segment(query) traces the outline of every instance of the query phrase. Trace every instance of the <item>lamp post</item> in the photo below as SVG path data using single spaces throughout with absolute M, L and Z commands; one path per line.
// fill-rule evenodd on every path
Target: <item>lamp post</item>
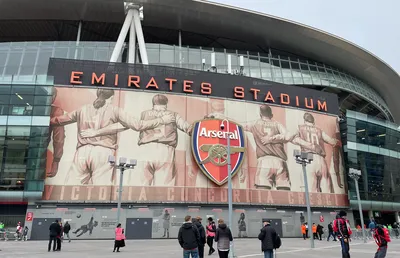
M 225 127 L 224 123 L 226 123 L 227 131 L 228 132 L 227 137 L 227 153 L 228 153 L 227 157 L 228 187 L 228 213 L 229 227 L 232 231 L 233 210 L 232 197 L 232 183 L 231 162 L 231 153 L 230 148 L 231 150 L 230 141 L 230 132 L 229 121 L 225 118 L 221 123 L 220 127 L 222 131 L 223 129 L 224 131 Z M 234 250 L 233 241 L 231 241 L 230 252 L 229 251 L 230 257 L 235 257 L 234 254 Z
M 122 157 L 119 158 L 119 164 L 116 164 L 114 156 L 109 156 L 108 161 L 110 165 L 117 169 L 120 169 L 120 178 L 118 192 L 118 197 L 117 216 L 117 224 L 120 223 L 121 207 L 122 198 L 123 184 L 123 175 L 125 170 L 128 169 L 133 169 L 137 164 L 137 160 L 133 159 L 130 160 L 128 164 L 127 159 L 128 158 Z
M 305 190 L 306 203 L 307 207 L 308 223 L 308 230 L 310 233 L 312 229 L 312 219 L 310 201 L 308 185 L 308 181 L 306 168 L 307 164 L 310 164 L 313 160 L 313 154 L 311 153 L 306 152 L 302 152 L 299 150 L 294 150 L 294 155 L 296 162 L 297 163 L 302 165 L 303 174 L 304 178 Z M 310 240 L 311 248 L 315 247 L 314 243 L 314 239 L 311 235 L 311 233 L 310 234 Z
M 361 220 L 361 224 L 363 239 L 364 243 L 367 243 L 366 234 L 364 226 L 364 221 L 361 203 L 359 189 L 358 181 L 361 176 L 361 170 L 350 168 L 349 171 L 349 175 L 354 181 L 356 188 L 357 198 L 358 202 L 359 214 Z

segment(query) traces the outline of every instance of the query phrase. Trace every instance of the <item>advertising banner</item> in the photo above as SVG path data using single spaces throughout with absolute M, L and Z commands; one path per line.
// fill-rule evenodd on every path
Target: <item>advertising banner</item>
M 99 202 L 113 202 L 117 200 L 117 191 L 120 173 L 108 163 L 109 155 L 137 160 L 137 167 L 124 171 L 123 201 L 149 203 L 167 202 L 176 203 L 226 203 L 228 199 L 227 190 L 227 155 L 230 155 L 233 186 L 233 199 L 234 203 L 269 205 L 300 206 L 305 205 L 304 184 L 301 165 L 295 163 L 292 151 L 299 149 L 314 153 L 314 159 L 307 167 L 312 206 L 348 207 L 348 200 L 344 186 L 343 162 L 337 117 L 310 110 L 273 105 L 266 102 L 249 102 L 169 92 L 140 91 L 115 88 L 91 87 L 85 83 L 79 87 L 63 84 L 54 88 L 47 159 L 47 174 L 43 199 L 64 202 Z M 298 95 L 303 94 L 317 96 L 317 92 L 298 89 Z M 227 138 L 231 139 L 231 147 L 228 153 Z M 221 128 L 222 123 L 230 128 Z M 216 88 L 225 86 L 212 84 Z M 279 91 L 287 91 L 286 86 Z M 55 77 L 56 82 L 63 81 Z M 326 102 L 329 111 L 330 102 Z

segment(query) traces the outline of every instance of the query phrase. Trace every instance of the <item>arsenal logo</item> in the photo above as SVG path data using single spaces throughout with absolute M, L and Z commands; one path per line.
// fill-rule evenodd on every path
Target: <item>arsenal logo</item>
M 203 173 L 211 180 L 218 185 L 222 185 L 228 181 L 228 155 L 230 155 L 231 165 L 231 171 L 232 177 L 238 172 L 244 159 L 245 145 L 245 141 L 243 128 L 238 124 L 231 121 L 224 121 L 224 128 L 220 128 L 223 120 L 219 119 L 207 119 L 195 123 L 193 129 L 191 139 L 193 155 L 196 162 Z M 230 140 L 230 154 L 228 151 L 227 140 L 229 136 Z

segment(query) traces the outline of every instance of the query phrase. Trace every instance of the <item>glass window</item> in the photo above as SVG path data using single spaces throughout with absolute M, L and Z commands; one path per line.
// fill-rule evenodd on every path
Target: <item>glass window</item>
M 27 95 L 33 95 L 35 90 L 35 87 L 33 86 L 27 86 L 17 85 L 13 85 L 11 89 L 11 94 L 18 94 L 22 96 Z
M 33 104 L 34 103 L 36 105 L 51 105 L 52 100 L 52 96 L 35 96 Z
M 49 116 L 51 111 L 51 106 L 34 106 L 33 109 L 32 115 L 37 116 Z
M 160 63 L 160 52 L 159 48 L 149 48 L 151 49 L 147 49 L 147 51 L 149 63 L 153 63 L 155 64 Z
M 173 64 L 175 63 L 174 56 L 174 50 L 173 48 L 169 48 L 164 45 L 162 45 L 160 51 L 160 63 L 163 64 Z
M 10 136 L 23 136 L 28 137 L 30 134 L 30 126 L 8 126 L 7 129 L 7 135 Z
M 34 96 L 32 95 L 24 95 L 20 93 L 16 93 L 12 95 L 10 95 L 10 104 L 23 105 L 27 105 L 27 103 L 32 104 L 33 104 Z
M 49 60 L 51 56 L 52 58 L 52 53 L 53 49 L 51 48 L 45 47 L 44 49 L 43 46 L 40 50 L 39 54 L 38 59 L 37 65 L 42 66 L 47 68 L 48 66 Z
M 45 126 L 46 127 L 42 127 L 32 126 L 31 129 L 31 135 L 32 137 L 41 136 L 48 136 L 49 131 L 49 127 Z

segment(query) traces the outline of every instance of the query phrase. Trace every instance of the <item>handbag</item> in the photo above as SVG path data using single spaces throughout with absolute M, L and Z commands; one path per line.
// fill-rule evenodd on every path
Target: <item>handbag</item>
M 120 247 L 125 247 L 125 241 L 123 238 L 120 243 Z

